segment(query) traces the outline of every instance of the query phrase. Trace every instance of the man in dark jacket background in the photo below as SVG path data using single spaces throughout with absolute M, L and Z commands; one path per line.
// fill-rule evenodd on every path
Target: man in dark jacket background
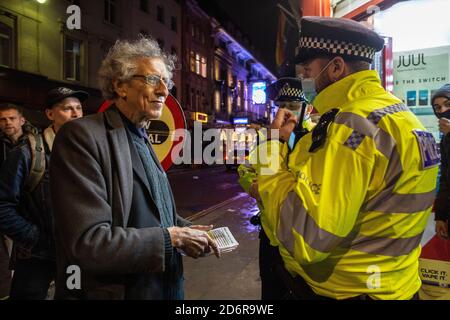
M 48 171 L 50 155 L 55 135 L 61 126 L 66 122 L 82 116 L 81 102 L 88 97 L 87 93 L 79 91 L 73 91 L 67 88 L 55 88 L 48 93 L 45 109 L 48 118 L 53 124 L 40 135 L 35 129 L 31 136 L 24 135 L 24 142 L 15 148 L 9 153 L 0 169 L 0 232 L 6 235 L 14 241 L 10 265 L 15 270 L 11 285 L 10 298 L 23 300 L 34 299 L 46 299 L 48 288 L 56 273 L 54 236 L 52 210 L 50 198 L 49 179 Z M 46 163 L 39 170 L 35 161 L 40 158 Z M 44 171 L 41 175 L 31 175 L 31 171 Z M 38 151 L 39 145 L 43 148 L 45 155 Z M 35 142 L 39 141 L 33 149 L 31 139 Z
M 5 160 L 8 154 L 15 146 L 25 142 L 22 126 L 26 123 L 21 108 L 13 104 L 5 103 L 7 104 L 0 104 L 0 167 Z M 12 241 L 7 237 L 0 234 L 0 299 L 8 295 L 11 279 L 11 272 L 9 271 L 7 262 L 12 250 Z
M 435 113 L 439 120 L 439 128 L 443 135 L 440 143 L 441 161 L 441 170 L 439 184 L 439 190 L 434 208 L 435 209 L 436 231 L 438 236 L 444 239 L 449 239 L 449 235 L 448 220 L 450 216 L 450 169 L 449 171 L 450 154 L 450 84 L 446 84 L 433 94 L 431 102 Z

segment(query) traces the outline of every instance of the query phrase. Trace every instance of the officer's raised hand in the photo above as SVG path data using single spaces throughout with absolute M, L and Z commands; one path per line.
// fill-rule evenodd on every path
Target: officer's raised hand
M 285 108 L 280 108 L 277 113 L 275 118 L 270 127 L 270 131 L 275 130 L 279 130 L 279 139 L 282 141 L 288 141 L 290 136 L 296 125 L 298 120 L 296 116 L 289 110 Z M 271 137 L 273 138 L 273 134 Z
M 439 130 L 445 135 L 449 133 L 450 131 L 450 120 L 445 118 L 441 118 L 440 120 L 439 118 Z

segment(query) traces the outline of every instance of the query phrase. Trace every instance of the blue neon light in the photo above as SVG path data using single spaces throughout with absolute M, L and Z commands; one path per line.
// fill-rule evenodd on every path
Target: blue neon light
M 248 118 L 234 118 L 233 120 L 233 124 L 248 124 Z
M 267 99 L 266 98 L 266 91 L 265 93 L 266 87 L 266 83 L 264 82 L 257 82 L 252 84 L 252 100 L 254 104 L 265 104 Z

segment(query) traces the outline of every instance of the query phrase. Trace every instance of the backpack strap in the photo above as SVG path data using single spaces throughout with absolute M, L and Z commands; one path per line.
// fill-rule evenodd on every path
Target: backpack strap
M 30 132 L 27 136 L 30 147 L 31 155 L 31 165 L 29 174 L 27 178 L 24 186 L 27 191 L 33 191 L 37 186 L 41 180 L 44 174 L 45 170 L 45 152 L 42 135 L 38 134 L 31 134 Z

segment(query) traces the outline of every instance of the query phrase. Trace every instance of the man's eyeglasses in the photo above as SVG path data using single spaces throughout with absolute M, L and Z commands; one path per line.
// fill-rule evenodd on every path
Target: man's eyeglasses
M 171 80 L 167 78 L 162 78 L 161 76 L 157 75 L 146 75 L 148 76 L 140 75 L 134 75 L 131 77 L 136 78 L 143 78 L 146 84 L 153 86 L 157 86 L 161 82 L 166 86 L 168 90 L 171 90 L 174 86 L 174 82 Z

